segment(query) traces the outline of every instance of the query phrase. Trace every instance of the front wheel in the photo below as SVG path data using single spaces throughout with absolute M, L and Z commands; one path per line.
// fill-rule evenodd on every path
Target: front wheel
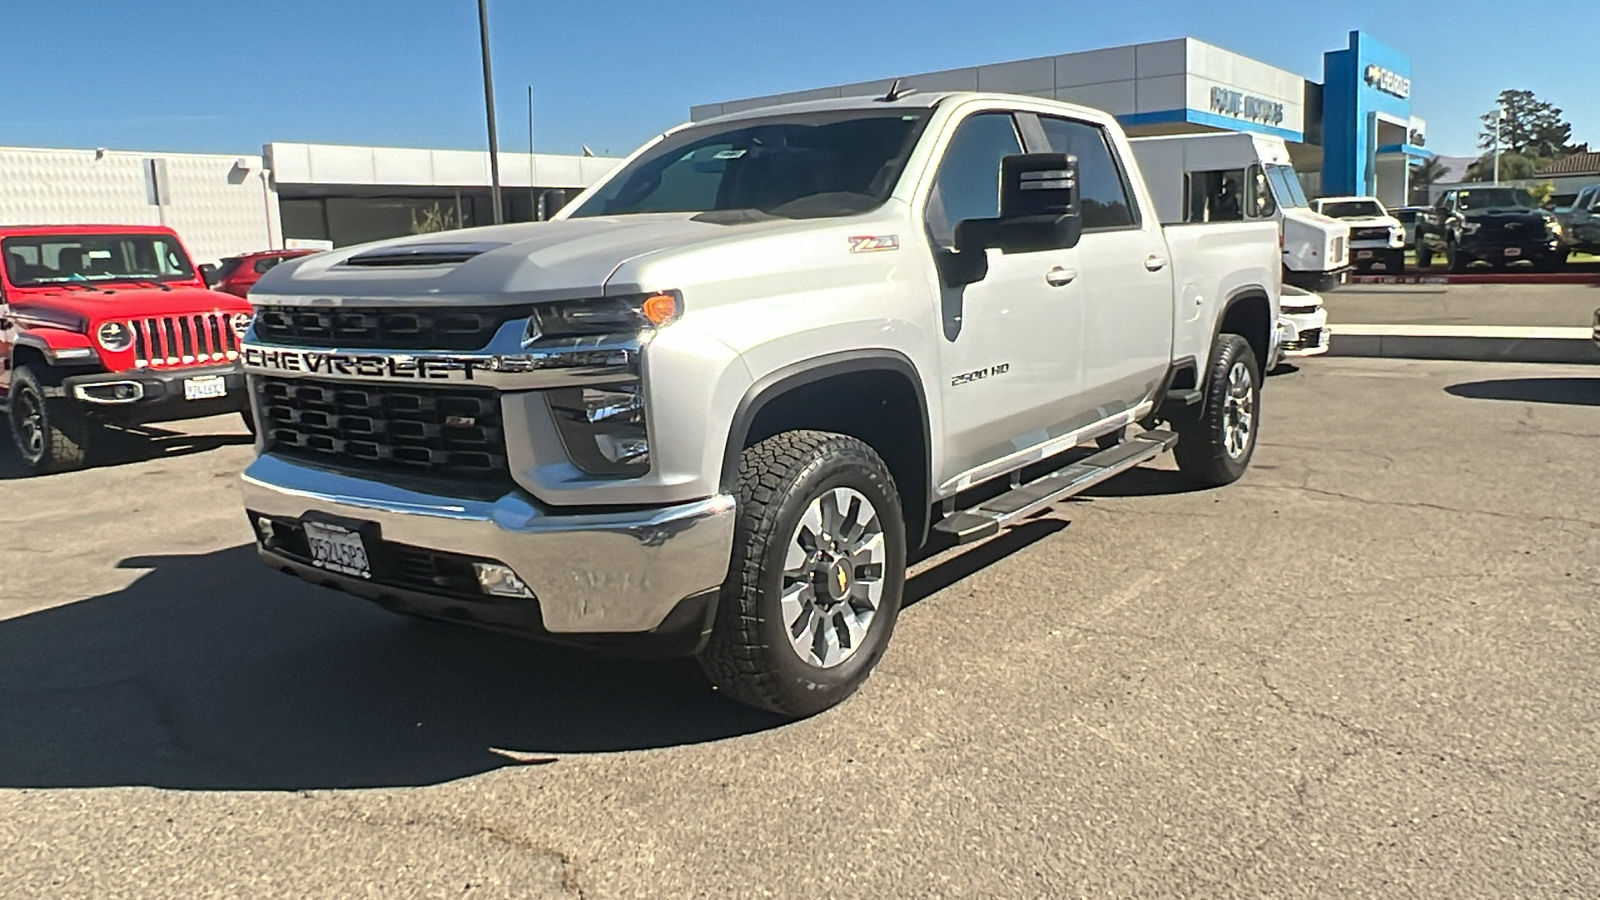
M 9 419 L 14 442 L 26 468 L 35 475 L 81 468 L 87 461 L 87 439 L 90 425 L 76 408 L 63 398 L 47 396 L 46 385 L 54 383 L 47 372 L 26 364 L 13 372 L 9 395 Z
M 845 700 L 867 679 L 886 648 L 898 614 L 903 588 L 906 553 L 904 524 L 895 484 L 885 464 L 872 448 L 853 437 L 818 431 L 791 431 L 763 440 L 741 453 L 737 490 L 738 514 L 730 573 L 722 589 L 715 625 L 699 661 L 712 684 L 739 701 L 790 716 L 812 715 Z
M 1462 252 L 1457 244 L 1453 241 L 1447 245 L 1446 252 L 1447 267 L 1449 272 L 1454 273 L 1465 272 L 1468 266 L 1474 259 Z
M 1197 412 L 1187 411 L 1174 425 L 1180 439 L 1173 451 L 1179 469 L 1195 483 L 1204 487 L 1222 486 L 1238 480 L 1248 468 L 1256 442 L 1260 403 L 1260 370 L 1254 351 L 1243 337 L 1224 333 L 1219 339 L 1204 381 L 1205 394 Z
M 1425 269 L 1431 267 L 1433 260 L 1433 250 L 1429 247 L 1419 240 L 1417 246 L 1416 252 L 1417 256 L 1417 264 L 1419 269 Z

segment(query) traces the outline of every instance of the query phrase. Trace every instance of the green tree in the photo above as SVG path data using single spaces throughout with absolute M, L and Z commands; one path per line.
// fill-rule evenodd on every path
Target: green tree
M 1562 118 L 1563 110 L 1548 102 L 1538 100 L 1531 91 L 1505 90 L 1499 95 L 1497 108 L 1479 117 L 1484 126 L 1479 139 L 1479 148 L 1492 151 L 1496 144 L 1496 126 L 1502 109 L 1505 115 L 1499 122 L 1499 146 L 1503 152 L 1511 152 L 1537 160 L 1546 161 L 1564 156 L 1575 150 L 1570 144 L 1572 126 Z
M 1547 161 L 1533 158 L 1523 154 L 1514 152 L 1501 152 L 1499 160 L 1499 180 L 1504 181 L 1533 178 L 1536 170 Z M 1467 167 L 1466 180 L 1484 182 L 1492 181 L 1495 174 L 1495 155 L 1491 152 L 1485 154 Z
M 1543 207 L 1551 205 L 1551 200 L 1555 193 L 1556 187 L 1553 181 L 1545 181 L 1528 186 L 1527 189 L 1537 205 Z

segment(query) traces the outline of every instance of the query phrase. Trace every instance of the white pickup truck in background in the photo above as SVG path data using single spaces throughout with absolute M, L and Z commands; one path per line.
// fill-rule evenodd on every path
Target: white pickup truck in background
M 1167 224 L 1230 221 L 1275 221 L 1280 227 L 1285 282 L 1312 292 L 1331 291 L 1347 279 L 1351 264 L 1349 227 L 1309 206 L 1283 138 L 1241 132 L 1136 138 L 1131 145 L 1147 178 L 1161 221 Z
M 481 228 L 346 248 L 283 263 L 251 293 L 258 312 L 243 351 L 255 403 L 259 456 L 244 474 L 244 503 L 264 559 L 281 570 L 408 612 L 613 651 L 695 654 L 715 686 L 737 699 L 794 716 L 817 712 L 852 694 L 881 658 L 899 612 L 908 553 L 933 538 L 976 540 L 1173 447 L 1179 468 L 1199 485 L 1226 485 L 1246 471 L 1259 432 L 1261 370 L 1275 355 L 1281 276 L 1277 222 L 1270 220 L 1163 226 L 1127 139 L 1107 113 L 1012 95 L 892 93 L 883 98 L 836 99 L 749 111 L 682 127 L 653 140 L 549 222 Z

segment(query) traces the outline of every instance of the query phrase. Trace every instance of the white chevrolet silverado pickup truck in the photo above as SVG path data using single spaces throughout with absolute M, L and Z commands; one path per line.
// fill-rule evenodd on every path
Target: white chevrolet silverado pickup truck
M 1179 469 L 1201 485 L 1228 484 L 1247 469 L 1258 433 L 1260 371 L 1275 356 L 1281 268 L 1275 221 L 1160 226 L 1126 138 L 1109 114 L 1015 95 L 892 93 L 884 98 L 837 99 L 755 110 L 684 126 L 656 138 L 551 220 L 397 239 L 288 261 L 266 275 L 251 294 L 256 316 L 242 348 L 258 427 L 257 458 L 243 475 L 244 503 L 263 558 L 277 569 L 408 612 L 615 652 L 696 655 L 715 686 L 739 700 L 791 715 L 810 715 L 851 695 L 882 657 L 899 612 L 908 553 L 931 540 L 973 541 L 1174 446 Z

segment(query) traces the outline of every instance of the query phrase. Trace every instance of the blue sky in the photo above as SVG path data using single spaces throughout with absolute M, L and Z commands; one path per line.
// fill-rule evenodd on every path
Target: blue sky
M 1412 56 L 1414 112 L 1428 120 L 1430 148 L 1449 156 L 1474 153 L 1477 117 L 1503 88 L 1529 89 L 1565 110 L 1576 137 L 1600 148 L 1600 85 L 1590 49 L 1561 52 L 1563 25 L 1593 24 L 1596 0 L 1540 3 L 1536 22 L 1514 23 L 1516 4 L 1467 0 L 1449 3 L 1277 0 L 1125 0 L 1121 2 L 923 0 L 895 3 L 836 0 L 717 2 L 602 0 L 559 2 L 490 0 L 502 147 L 527 147 L 526 86 L 535 90 L 536 145 L 542 152 L 576 152 L 582 145 L 618 155 L 685 118 L 692 104 L 838 83 L 1190 35 L 1320 81 L 1322 51 L 1344 47 L 1348 30 L 1360 29 Z M 270 140 L 457 148 L 486 147 L 475 0 L 7 0 L 0 78 L 9 98 L 0 108 L 0 145 L 253 153 Z

